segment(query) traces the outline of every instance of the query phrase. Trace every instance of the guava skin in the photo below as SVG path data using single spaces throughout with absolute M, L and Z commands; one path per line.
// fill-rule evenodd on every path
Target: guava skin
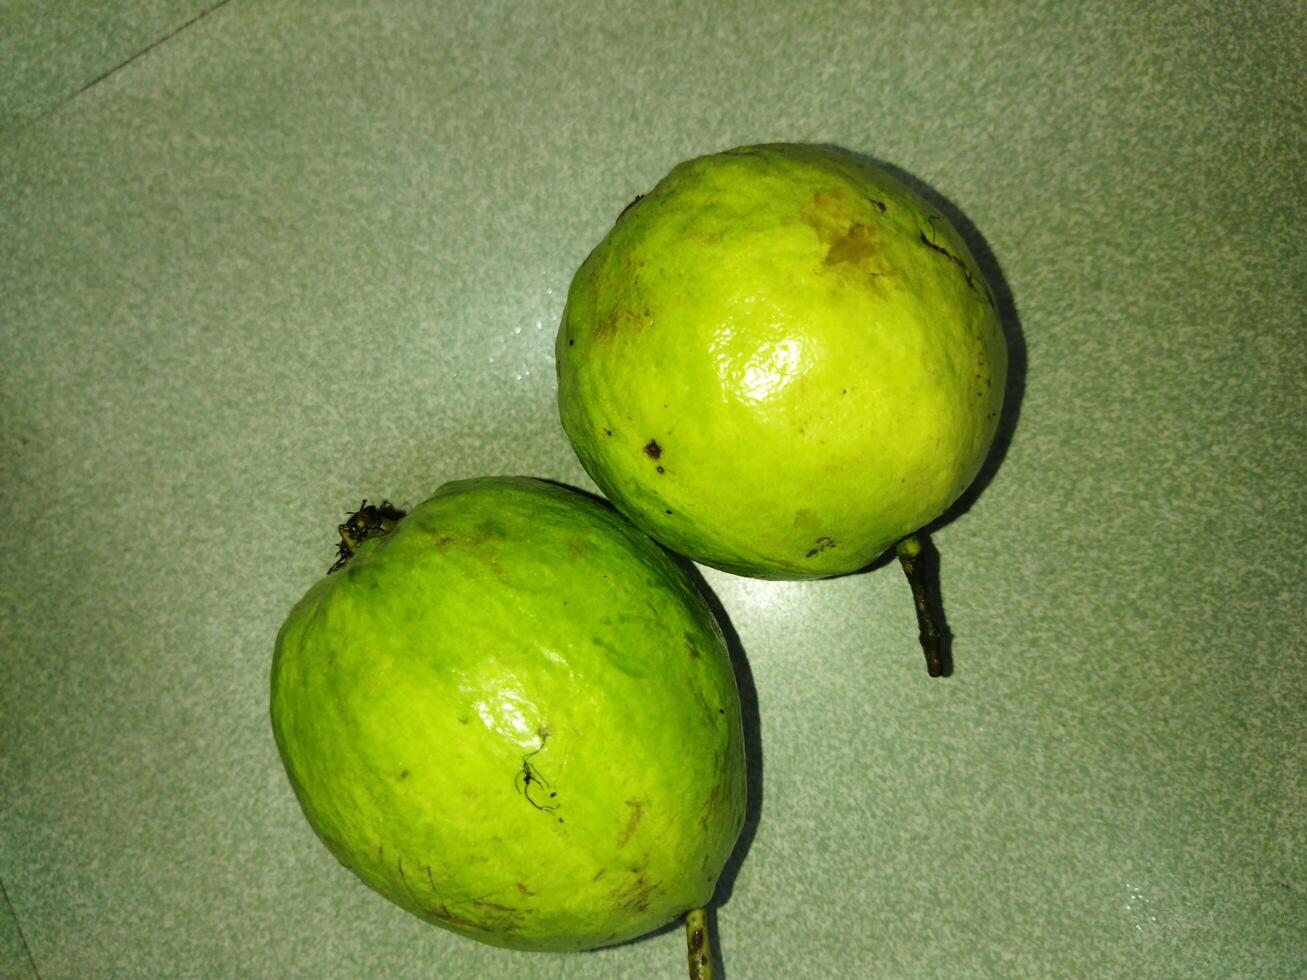
M 745 766 L 738 694 L 722 631 L 691 581 L 666 553 L 610 508 L 579 493 L 527 478 L 495 478 L 447 484 L 382 537 L 364 541 L 341 570 L 317 582 L 294 608 L 277 638 L 271 681 L 271 716 L 277 746 L 307 820 L 338 860 L 384 897 L 432 923 L 492 945 L 534 950 L 573 950 L 612 944 L 644 934 L 707 902 L 740 833 L 745 809 Z
M 623 214 L 574 276 L 556 344 L 561 422 L 583 465 L 599 487 L 635 524 L 677 552 L 726 571 L 760 578 L 816 578 L 855 571 L 944 512 L 977 474 L 996 432 L 1006 379 L 1006 345 L 991 293 L 966 245 L 946 219 L 894 178 L 850 154 L 809 145 L 775 144 L 745 147 L 681 163 Z

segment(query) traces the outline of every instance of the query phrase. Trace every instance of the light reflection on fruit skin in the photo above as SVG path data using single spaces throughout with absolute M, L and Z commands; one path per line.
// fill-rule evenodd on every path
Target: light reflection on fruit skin
M 531 720 L 538 714 L 536 707 L 519 688 L 505 687 L 498 691 L 495 699 L 478 699 L 472 703 L 487 729 L 524 747 L 536 745 L 538 741 L 537 724 Z

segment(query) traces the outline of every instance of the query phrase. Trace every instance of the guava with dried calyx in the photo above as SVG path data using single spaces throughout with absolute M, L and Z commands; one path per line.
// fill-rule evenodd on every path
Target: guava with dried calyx
M 1008 366 L 1005 341 L 990 288 L 962 238 L 939 211 L 881 168 L 841 150 L 798 144 L 746 146 L 684 162 L 626 209 L 573 277 L 556 345 L 561 423 L 588 473 L 617 507 L 654 538 L 697 561 L 745 576 L 780 579 L 818 578 L 860 570 L 897 542 L 920 601 L 922 544 L 913 534 L 940 516 L 974 479 L 996 435 Z M 942 672 L 934 623 L 920 622 L 932 673 Z
M 292 787 L 312 828 L 340 862 L 390 901 L 437 925 L 488 944 L 531 950 L 576 950 L 622 942 L 705 906 L 740 833 L 745 809 L 745 766 L 739 698 L 727 649 L 714 615 L 684 571 L 662 549 L 607 505 L 573 490 L 528 478 L 492 478 L 449 483 L 408 514 L 368 505 L 341 527 L 341 562 L 297 603 L 277 637 L 271 677 L 271 723 Z

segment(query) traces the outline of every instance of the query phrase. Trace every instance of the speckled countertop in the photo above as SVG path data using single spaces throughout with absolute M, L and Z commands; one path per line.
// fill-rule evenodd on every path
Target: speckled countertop
M 316 977 L 647 978 L 681 975 L 682 938 L 674 932 L 599 953 L 562 956 L 495 951 L 431 928 L 387 904 L 334 864 L 297 811 L 269 733 L 266 684 L 273 636 L 291 604 L 332 559 L 332 526 L 364 495 L 415 504 L 448 478 L 524 473 L 589 486 L 555 419 L 552 343 L 570 275 L 624 205 L 682 158 L 748 141 L 829 141 L 892 163 L 957 208 L 992 261 L 1019 356 L 1009 436 L 967 509 L 936 533 L 957 672 L 945 682 L 925 677 L 906 585 L 894 567 L 817 584 L 764 583 L 705 573 L 741 641 L 755 763 L 750 826 L 716 917 L 727 978 L 1305 977 L 1307 972 L 1307 611 L 1304 603 L 1307 347 L 1303 340 L 1307 21 L 1302 4 L 1094 4 L 480 3 L 126 2 L 10 6 L 0 16 L 0 500 L 0 975 L 7 977 Z

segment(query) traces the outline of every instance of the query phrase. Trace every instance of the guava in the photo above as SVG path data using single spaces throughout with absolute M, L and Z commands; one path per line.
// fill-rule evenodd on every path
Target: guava
M 921 562 L 913 534 L 940 516 L 974 479 L 994 439 L 1003 399 L 1007 360 L 1004 336 L 990 287 L 962 238 L 939 211 L 881 168 L 844 151 L 796 143 L 743 147 L 683 162 L 628 208 L 579 268 L 572 282 L 556 344 L 561 422 L 585 469 L 614 504 L 642 529 L 677 552 L 731 573 L 771 579 L 815 579 L 860 570 L 899 541 Z
M 309 824 L 340 863 L 389 900 L 429 922 L 485 943 L 528 950 L 578 950 L 622 942 L 705 906 L 740 833 L 745 809 L 745 766 L 739 698 L 723 633 L 691 579 L 663 550 L 607 505 L 575 491 L 527 478 L 493 478 L 449 483 L 408 514 L 367 506 L 341 528 L 341 562 L 297 602 L 277 637 L 271 676 L 271 724 L 288 777 Z

